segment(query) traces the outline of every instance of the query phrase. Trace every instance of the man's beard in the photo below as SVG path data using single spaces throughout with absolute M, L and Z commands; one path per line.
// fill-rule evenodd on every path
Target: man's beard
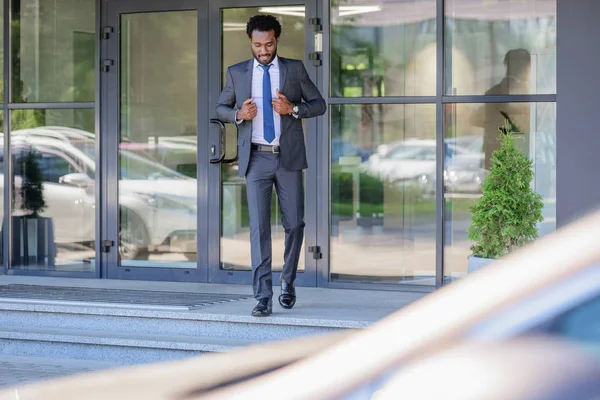
M 268 65 L 273 62 L 273 61 L 277 55 L 277 50 L 276 50 L 271 54 L 271 58 L 267 61 L 264 63 L 255 55 L 254 57 L 259 64 L 264 65 Z

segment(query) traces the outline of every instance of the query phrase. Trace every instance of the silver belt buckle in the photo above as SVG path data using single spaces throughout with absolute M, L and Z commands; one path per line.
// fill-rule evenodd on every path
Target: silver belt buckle
M 276 150 L 276 146 L 272 146 L 271 148 L 271 152 L 274 154 L 276 154 L 279 152 L 277 151 Z

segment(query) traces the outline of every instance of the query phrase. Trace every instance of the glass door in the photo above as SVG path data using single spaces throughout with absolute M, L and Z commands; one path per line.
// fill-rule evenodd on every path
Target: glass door
M 211 116 L 215 115 L 214 106 L 225 82 L 227 67 L 253 58 L 246 30 L 246 25 L 250 17 L 259 14 L 270 14 L 275 16 L 283 27 L 278 49 L 278 56 L 303 60 L 313 82 L 317 83 L 317 64 L 310 60 L 310 54 L 315 51 L 315 28 L 309 23 L 316 14 L 316 3 L 312 1 L 260 1 L 249 7 L 247 1 L 226 0 L 211 2 L 210 36 L 221 40 L 210 40 L 210 77 L 210 92 Z M 249 217 L 245 179 L 238 176 L 238 165 L 235 159 L 237 144 L 237 128 L 227 123 L 221 128 L 213 123 L 211 142 L 227 148 L 219 152 L 223 154 L 224 162 L 211 164 L 209 168 L 209 186 L 215 189 L 209 192 L 209 280 L 213 282 L 248 283 L 252 282 L 250 247 Z M 318 254 L 316 229 L 316 169 L 317 119 L 303 120 L 308 166 L 303 175 L 305 198 L 305 222 L 304 241 L 298 269 L 297 285 L 315 286 Z M 275 190 L 273 190 L 271 214 L 273 282 L 277 283 L 283 265 L 285 233 L 281 220 L 282 216 Z M 219 128 L 224 138 L 218 140 Z
M 200 33 L 201 26 L 206 24 L 206 7 L 195 1 L 110 1 L 107 8 L 108 26 L 103 28 L 106 58 L 101 61 L 107 89 L 104 147 L 105 182 L 105 219 L 107 238 L 101 245 L 108 262 L 108 278 L 183 280 L 202 281 L 207 277 L 198 268 L 198 233 L 205 225 L 198 212 L 198 121 L 204 118 L 206 105 L 198 103 L 199 93 L 198 82 L 206 78 L 206 69 L 198 61 Z

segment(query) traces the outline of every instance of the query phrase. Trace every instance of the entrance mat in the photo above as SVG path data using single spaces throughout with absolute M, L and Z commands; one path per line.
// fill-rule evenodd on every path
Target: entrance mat
M 210 293 L 190 293 L 121 289 L 104 289 L 94 288 L 49 286 L 17 284 L 0 285 L 0 302 L 3 298 L 61 302 L 80 302 L 136 305 L 182 307 L 189 309 L 217 304 L 239 301 L 251 298 L 251 295 Z

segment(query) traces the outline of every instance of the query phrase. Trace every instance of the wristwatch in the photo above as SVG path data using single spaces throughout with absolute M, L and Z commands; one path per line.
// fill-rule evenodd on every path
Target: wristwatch
M 292 113 L 297 115 L 299 111 L 299 107 L 296 105 L 294 105 L 292 111 Z

